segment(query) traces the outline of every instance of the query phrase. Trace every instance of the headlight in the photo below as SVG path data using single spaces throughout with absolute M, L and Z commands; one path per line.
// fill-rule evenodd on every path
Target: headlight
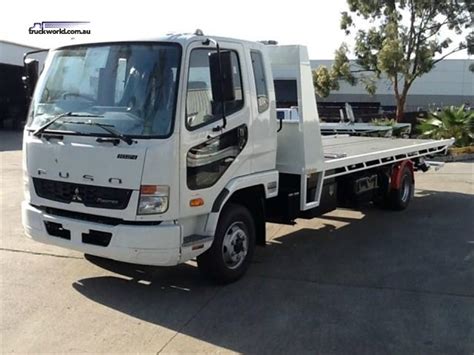
M 151 185 L 142 185 L 140 190 L 140 194 L 137 214 L 141 215 L 154 214 L 158 214 L 166 212 L 168 208 L 169 202 L 169 186 Z

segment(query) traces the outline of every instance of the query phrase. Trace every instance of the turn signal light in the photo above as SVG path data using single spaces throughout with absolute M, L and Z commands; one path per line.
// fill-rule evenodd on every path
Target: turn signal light
M 140 190 L 141 194 L 148 195 L 152 195 L 156 193 L 158 185 L 141 185 L 141 189 Z
M 190 200 L 190 207 L 196 207 L 203 206 L 204 204 L 204 200 L 201 198 L 197 198 Z

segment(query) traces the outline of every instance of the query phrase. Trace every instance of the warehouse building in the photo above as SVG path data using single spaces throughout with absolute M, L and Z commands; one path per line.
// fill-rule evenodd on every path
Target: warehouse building
M 28 46 L 4 40 L 0 40 L 0 128 L 6 127 L 15 128 L 19 128 L 26 119 L 27 109 L 27 100 L 21 77 L 24 75 L 23 64 L 23 55 L 27 52 L 40 49 L 36 47 Z M 34 57 L 41 61 L 44 60 L 44 54 Z
M 474 73 L 469 70 L 469 66 L 474 63 L 472 59 L 447 59 L 438 63 L 433 70 L 417 79 L 413 84 L 408 95 L 406 107 L 406 111 L 427 111 L 450 105 L 463 105 L 474 107 Z M 332 92 L 327 98 L 317 98 L 321 116 L 334 115 L 339 116 L 339 108 L 343 108 L 346 102 L 350 103 L 356 112 L 367 114 L 381 112 L 395 112 L 396 106 L 392 85 L 387 78 L 381 78 L 377 83 L 377 93 L 372 96 L 367 93 L 362 85 L 352 86 L 346 83 L 341 83 L 340 90 Z M 328 67 L 332 65 L 332 60 L 311 60 L 313 70 L 323 65 Z

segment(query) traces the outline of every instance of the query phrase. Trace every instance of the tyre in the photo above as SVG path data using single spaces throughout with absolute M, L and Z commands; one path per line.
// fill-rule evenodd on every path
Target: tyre
M 408 167 L 404 167 L 401 177 L 400 181 L 400 185 L 399 189 L 394 189 L 389 192 L 388 201 L 388 208 L 395 210 L 402 210 L 406 209 L 409 204 L 414 193 L 414 183 L 411 171 Z
M 249 211 L 244 207 L 240 205 L 231 203 L 226 206 L 222 212 L 217 226 L 213 244 L 209 249 L 197 258 L 198 266 L 199 270 L 207 277 L 218 283 L 223 284 L 234 282 L 243 276 L 248 268 L 253 257 L 255 246 L 255 225 L 252 217 Z

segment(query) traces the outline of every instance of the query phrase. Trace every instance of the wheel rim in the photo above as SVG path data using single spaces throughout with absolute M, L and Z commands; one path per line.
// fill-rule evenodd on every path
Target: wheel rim
M 226 232 L 224 236 L 222 247 L 222 251 L 223 259 L 226 265 L 230 269 L 235 269 L 239 267 L 244 261 L 247 255 L 248 251 L 249 239 L 243 222 L 235 222 L 230 225 Z
M 405 177 L 404 181 L 403 179 L 402 190 L 402 195 L 401 200 L 404 202 L 408 201 L 408 200 L 410 193 L 410 189 L 409 178 L 407 177 Z

